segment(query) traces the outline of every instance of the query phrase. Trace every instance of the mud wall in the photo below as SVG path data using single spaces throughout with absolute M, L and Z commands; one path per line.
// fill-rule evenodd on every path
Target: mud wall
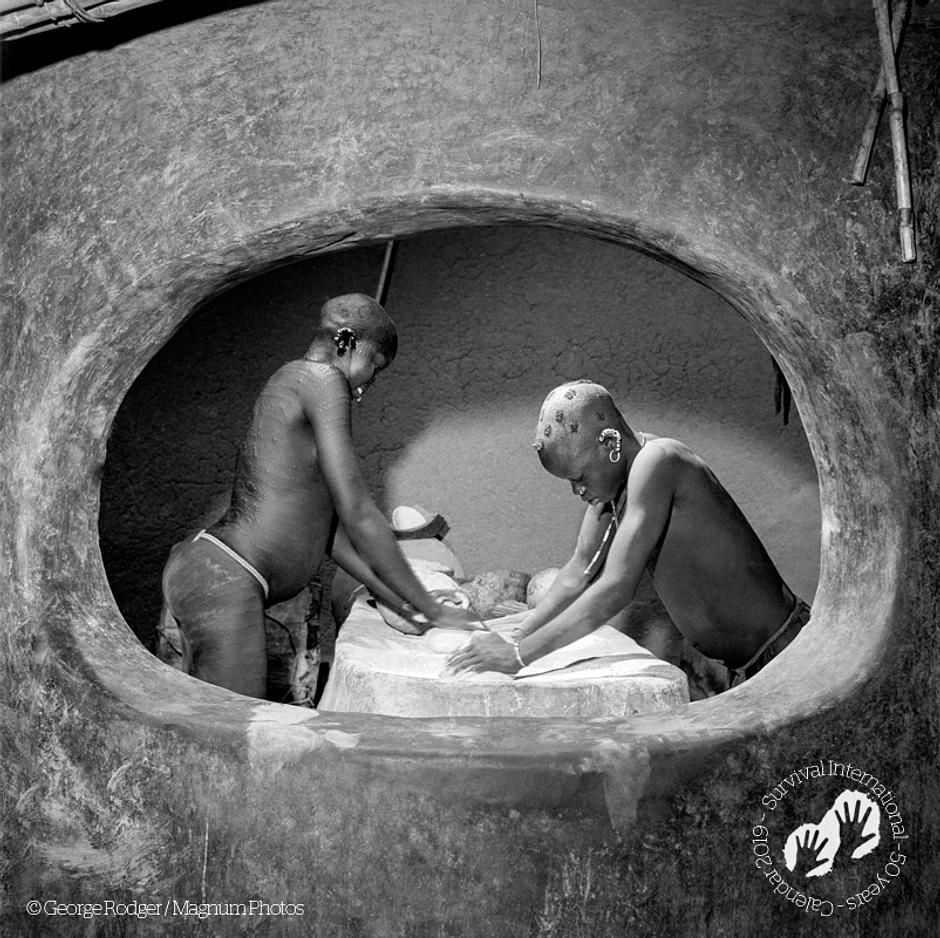
M 589 2 L 447 5 L 425 0 L 323 4 L 275 0 L 180 24 L 24 73 L 4 86 L 0 439 L 0 622 L 4 631 L 0 721 L 5 923 L 14 934 L 180 934 L 479 935 L 596 934 L 928 936 L 937 904 L 938 550 L 937 131 L 938 63 L 936 21 L 908 30 L 904 56 L 920 254 L 916 265 L 899 264 L 889 158 L 882 138 L 866 189 L 845 185 L 878 60 L 869 7 L 811 3 Z M 775 354 L 795 391 L 820 481 L 822 561 L 812 624 L 776 662 L 733 692 L 658 715 L 593 720 L 415 721 L 332 715 L 243 699 L 168 671 L 144 651 L 113 603 L 98 544 L 99 485 L 114 415 L 135 379 L 196 307 L 251 276 L 322 252 L 435 230 L 509 224 L 559 227 L 640 248 L 720 292 Z M 766 823 L 778 866 L 783 836 L 818 809 L 814 798 L 794 792 L 773 815 L 762 799 L 783 778 L 822 759 L 849 763 L 886 782 L 903 815 L 905 863 L 882 893 L 869 889 L 887 852 L 825 884 L 842 906 L 807 908 L 779 893 L 754 862 L 757 819 Z M 83 919 L 29 901 L 93 903 L 107 899 L 160 902 L 159 916 Z M 269 911 L 235 916 L 165 913 L 172 899 L 214 903 L 264 901 Z
M 355 415 L 358 446 L 376 497 L 389 512 L 398 504 L 418 504 L 445 515 L 453 530 L 447 538 L 469 575 L 495 569 L 536 570 L 564 563 L 573 548 L 582 510 L 567 486 L 544 474 L 530 447 L 535 415 L 547 390 L 564 381 L 588 375 L 610 387 L 635 428 L 682 439 L 705 456 L 749 516 L 792 588 L 810 601 L 816 588 L 820 519 L 815 468 L 795 406 L 788 426 L 774 411 L 774 378 L 770 355 L 750 327 L 719 295 L 657 261 L 613 243 L 546 228 L 504 228 L 438 232 L 405 240 L 397 248 L 387 304 L 402 331 L 399 357 Z M 380 247 L 337 253 L 272 272 L 226 292 L 186 322 L 139 377 L 122 404 L 108 443 L 99 526 L 108 580 L 128 623 L 146 643 L 159 613 L 160 571 L 170 546 L 226 503 L 237 447 L 258 388 L 281 363 L 302 353 L 310 339 L 311 315 L 331 293 L 375 290 L 385 251 Z

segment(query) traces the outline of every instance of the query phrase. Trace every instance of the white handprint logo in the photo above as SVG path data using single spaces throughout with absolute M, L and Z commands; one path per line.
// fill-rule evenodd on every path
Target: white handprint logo
M 843 864 L 860 859 L 874 850 L 880 842 L 880 810 L 878 804 L 862 791 L 843 790 L 818 824 L 808 823 L 801 824 L 787 837 L 783 852 L 787 870 L 803 872 L 806 878 L 824 876 L 831 872 L 837 859 Z

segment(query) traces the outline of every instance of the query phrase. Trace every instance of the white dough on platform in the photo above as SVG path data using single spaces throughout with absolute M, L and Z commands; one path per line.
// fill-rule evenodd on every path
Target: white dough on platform
M 456 675 L 446 669 L 446 658 L 454 649 L 470 639 L 473 633 L 433 629 L 421 636 L 403 634 L 387 626 L 378 610 L 359 596 L 338 636 L 331 674 L 319 706 L 321 710 L 370 713 L 414 717 L 503 716 L 555 716 L 590 717 L 619 716 L 666 709 L 689 701 L 687 679 L 681 670 L 653 656 L 627 636 L 606 626 L 568 647 L 567 657 L 557 652 L 534 663 L 519 677 L 493 672 L 463 672 Z
M 409 564 L 423 587 L 429 592 L 444 590 L 451 594 L 448 603 L 466 609 L 470 607 L 470 599 L 457 583 L 440 564 L 431 561 L 417 560 L 409 558 Z M 413 633 L 414 626 L 383 603 L 376 603 L 377 608 L 387 624 L 402 632 Z
M 423 639 L 431 653 L 447 655 L 469 641 L 474 633 L 447 629 L 431 628 L 424 634 Z

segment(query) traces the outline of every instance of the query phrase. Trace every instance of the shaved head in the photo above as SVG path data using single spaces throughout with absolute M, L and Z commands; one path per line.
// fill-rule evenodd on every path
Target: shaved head
M 338 296 L 328 300 L 319 311 L 318 335 L 324 338 L 330 338 L 341 328 L 351 329 L 359 340 L 372 340 L 390 363 L 396 355 L 398 342 L 396 327 L 384 308 L 376 301 L 367 295 L 354 293 Z
M 626 426 L 608 391 L 604 387 L 586 380 L 562 384 L 549 393 L 543 403 L 537 423 L 534 446 L 544 467 L 550 471 L 561 470 L 589 446 L 596 444 L 602 431 L 608 428 L 623 430 Z

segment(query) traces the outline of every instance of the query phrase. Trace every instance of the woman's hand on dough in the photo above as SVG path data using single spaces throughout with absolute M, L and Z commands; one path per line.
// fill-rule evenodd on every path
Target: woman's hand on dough
M 470 610 L 470 598 L 464 591 L 457 589 L 440 589 L 431 590 L 430 594 L 438 604 L 437 614 L 432 623 L 436 628 L 467 630 L 476 630 L 485 629 L 483 623 Z
M 447 659 L 447 666 L 455 671 L 469 670 L 474 671 L 494 671 L 512 674 L 520 669 L 513 646 L 496 633 L 487 631 L 472 637 L 463 645 L 450 654 Z
M 431 625 L 437 628 L 444 629 L 469 630 L 479 630 L 485 628 L 480 621 L 469 609 L 439 600 Z

